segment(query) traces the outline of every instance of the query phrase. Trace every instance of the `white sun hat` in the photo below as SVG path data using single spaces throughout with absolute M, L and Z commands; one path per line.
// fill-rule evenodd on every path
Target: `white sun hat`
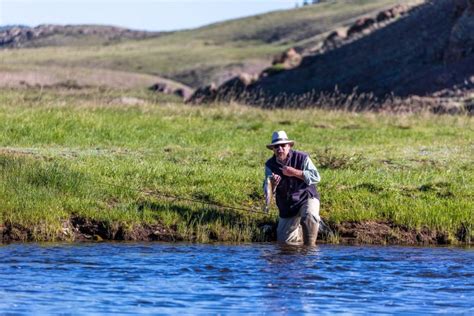
M 272 148 L 276 145 L 285 144 L 289 144 L 292 146 L 294 145 L 294 141 L 293 140 L 289 140 L 287 135 L 285 131 L 274 131 L 272 135 L 272 143 L 265 146 L 269 149 L 274 149 Z

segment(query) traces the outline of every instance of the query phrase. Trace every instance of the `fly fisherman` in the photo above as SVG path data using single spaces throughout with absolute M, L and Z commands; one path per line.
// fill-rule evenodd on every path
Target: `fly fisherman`
M 267 145 L 268 149 L 272 150 L 274 155 L 265 163 L 265 175 L 264 188 L 267 205 L 270 200 L 272 192 L 275 192 L 276 203 L 279 210 L 279 219 L 277 231 L 277 241 L 285 243 L 300 243 L 303 241 L 305 245 L 315 245 L 318 233 L 320 219 L 319 215 L 320 203 L 319 201 L 320 197 L 315 185 L 320 182 L 320 176 L 309 155 L 303 152 L 291 150 L 295 141 L 289 140 L 285 131 L 278 131 L 273 133 L 271 144 Z

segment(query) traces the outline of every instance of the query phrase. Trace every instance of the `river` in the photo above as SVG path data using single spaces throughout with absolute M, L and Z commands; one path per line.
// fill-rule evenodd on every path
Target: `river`
M 319 245 L 311 248 L 283 246 L 273 243 L 233 245 L 224 244 L 152 243 L 85 243 L 81 244 L 13 244 L 0 246 L 0 314 L 12 313 L 37 314 L 191 314 L 289 314 L 300 313 L 323 314 L 343 313 L 350 314 L 384 313 L 388 314 L 409 313 L 427 313 L 474 314 L 474 250 L 462 248 L 441 248 Z

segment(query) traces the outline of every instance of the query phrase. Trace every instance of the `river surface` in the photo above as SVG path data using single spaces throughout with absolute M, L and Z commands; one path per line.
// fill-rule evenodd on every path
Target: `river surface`
M 474 315 L 474 249 L 454 248 L 368 247 L 321 245 L 311 248 L 282 246 L 277 244 L 213 245 L 150 243 L 92 243 L 88 244 L 11 244 L 0 247 L 0 313 L 25 314 L 192 314 L 293 314 L 297 313 L 320 314 L 344 313 L 349 314 L 382 313 L 386 314 L 441 313 Z

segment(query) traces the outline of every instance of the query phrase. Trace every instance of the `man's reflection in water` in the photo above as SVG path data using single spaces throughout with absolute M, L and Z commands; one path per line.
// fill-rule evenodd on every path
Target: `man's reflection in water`
M 266 284 L 264 290 L 265 303 L 269 312 L 315 312 L 314 308 L 315 296 L 318 289 L 318 283 L 323 280 L 318 276 L 321 271 L 321 250 L 320 246 L 291 245 L 280 243 L 263 252 L 262 256 L 267 263 L 267 265 L 261 269 Z

